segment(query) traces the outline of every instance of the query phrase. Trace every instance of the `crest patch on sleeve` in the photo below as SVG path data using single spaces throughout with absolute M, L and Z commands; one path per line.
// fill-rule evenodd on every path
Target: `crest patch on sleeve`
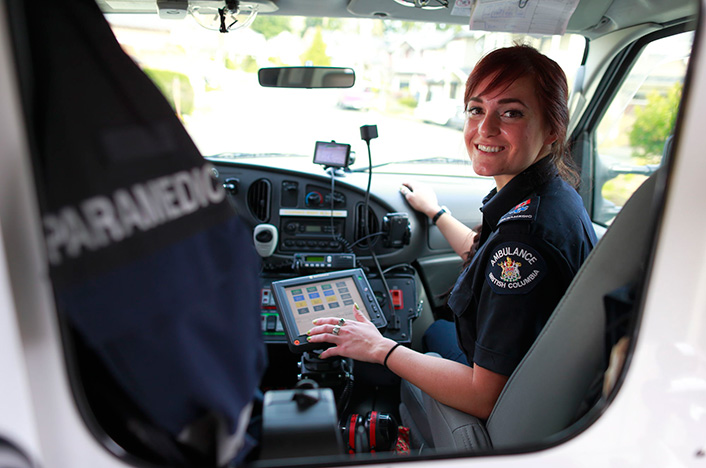
M 531 291 L 540 281 L 546 273 L 546 263 L 539 253 L 533 248 L 520 242 L 505 242 L 493 248 L 486 269 L 486 279 L 493 291 L 499 294 L 525 294 Z

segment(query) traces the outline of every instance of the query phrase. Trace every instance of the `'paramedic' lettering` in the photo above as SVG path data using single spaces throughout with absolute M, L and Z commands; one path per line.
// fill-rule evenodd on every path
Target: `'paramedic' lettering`
M 495 252 L 491 261 L 491 266 L 495 266 L 496 262 L 508 256 L 518 256 L 527 261 L 529 265 L 533 265 L 537 261 L 537 257 L 536 257 L 531 253 L 524 249 L 516 247 L 505 247 L 500 249 Z
M 76 258 L 85 250 L 94 251 L 133 236 L 136 230 L 147 231 L 165 223 L 193 213 L 201 207 L 219 203 L 225 199 L 225 191 L 220 183 L 215 183 L 211 165 L 207 164 L 188 171 L 182 171 L 133 185 L 128 189 L 118 189 L 110 196 L 97 196 L 86 199 L 75 206 L 67 206 L 52 214 L 48 214 L 43 217 L 49 261 L 54 265 L 60 265 L 66 256 Z

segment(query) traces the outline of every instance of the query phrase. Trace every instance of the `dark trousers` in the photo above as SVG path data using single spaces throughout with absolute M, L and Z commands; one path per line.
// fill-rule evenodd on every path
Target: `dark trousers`
M 422 341 L 425 352 L 433 352 L 437 353 L 443 357 L 452 360 L 468 365 L 467 357 L 458 346 L 456 332 L 454 323 L 446 320 L 437 320 L 429 326 L 424 335 Z

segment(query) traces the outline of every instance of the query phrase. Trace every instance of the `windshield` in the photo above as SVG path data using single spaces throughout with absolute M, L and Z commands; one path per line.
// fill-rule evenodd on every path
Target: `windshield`
M 202 28 L 191 17 L 181 20 L 164 20 L 155 15 L 107 15 L 115 33 L 123 47 L 163 91 L 203 155 L 233 158 L 258 164 L 274 164 L 303 168 L 311 164 L 316 141 L 333 141 L 350 144 L 355 160 L 351 166 L 352 170 L 365 170 L 369 163 L 368 150 L 359 132 L 362 125 L 377 125 L 379 137 L 370 143 L 372 164 L 381 172 L 451 175 L 473 175 L 463 142 L 463 96 L 465 81 L 473 66 L 481 56 L 490 50 L 517 42 L 529 43 L 555 59 L 564 69 L 571 84 L 586 42 L 580 35 L 534 37 L 472 31 L 467 27 L 380 20 L 286 17 L 259 15 L 250 26 L 224 34 Z M 257 83 L 259 67 L 308 65 L 350 67 L 355 70 L 356 84 L 350 89 L 298 89 L 264 88 Z

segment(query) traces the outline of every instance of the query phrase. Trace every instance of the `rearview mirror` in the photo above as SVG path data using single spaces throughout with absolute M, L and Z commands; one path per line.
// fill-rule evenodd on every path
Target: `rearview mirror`
M 264 68 L 259 70 L 258 75 L 260 86 L 267 87 L 298 88 L 349 88 L 353 86 L 355 82 L 355 74 L 354 70 L 350 68 L 330 67 L 317 67 L 310 66 L 306 67 L 280 67 Z

